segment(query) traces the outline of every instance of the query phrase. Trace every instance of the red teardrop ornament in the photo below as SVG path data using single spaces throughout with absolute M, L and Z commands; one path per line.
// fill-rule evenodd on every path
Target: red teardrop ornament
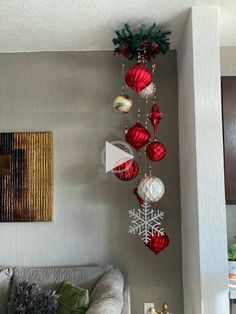
M 117 178 L 123 181 L 129 181 L 135 178 L 137 175 L 139 171 L 139 167 L 137 162 L 134 160 L 128 160 L 114 168 L 114 173 Z
M 140 93 L 140 91 L 149 85 L 152 81 L 152 75 L 149 71 L 148 68 L 142 65 L 138 64 L 136 64 L 136 65 L 128 69 L 127 73 L 126 71 L 125 80 L 126 84 L 133 89 L 138 93 Z
M 158 236 L 158 234 L 155 234 L 150 237 L 150 241 L 146 244 L 145 245 L 157 255 L 169 245 L 169 237 L 165 234 L 161 236 Z
M 144 202 L 144 200 L 139 196 L 138 192 L 138 188 L 136 187 L 133 192 L 136 196 L 140 206 L 141 209 L 141 207 Z
M 156 140 L 154 140 L 154 141 L 147 145 L 146 150 L 146 154 L 148 158 L 152 161 L 156 161 L 155 162 L 159 161 L 165 157 L 166 151 L 165 146 L 161 143 Z
M 155 102 L 152 107 L 152 109 L 150 113 L 149 112 L 148 117 L 154 129 L 154 135 L 156 138 L 157 127 L 160 122 L 160 121 L 163 116 L 163 115 L 159 110 L 158 106 Z
M 137 150 L 138 150 L 150 141 L 150 134 L 148 130 L 139 122 L 138 122 L 126 132 L 125 137 L 126 141 L 131 145 Z

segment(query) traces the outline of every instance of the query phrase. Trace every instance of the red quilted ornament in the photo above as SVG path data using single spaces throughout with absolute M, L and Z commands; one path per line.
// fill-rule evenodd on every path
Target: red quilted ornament
M 158 124 L 159 124 L 161 119 L 163 116 L 163 115 L 159 110 L 158 106 L 155 102 L 152 107 L 152 109 L 150 113 L 149 112 L 148 117 L 154 129 L 154 136 L 156 137 L 157 130 Z
M 156 140 L 154 140 L 154 141 L 147 145 L 146 150 L 146 154 L 148 158 L 152 161 L 156 161 L 155 162 L 159 161 L 165 157 L 166 151 L 165 146 L 161 143 Z
M 138 64 L 136 64 L 136 65 L 128 69 L 127 73 L 126 71 L 125 80 L 126 84 L 133 89 L 138 93 L 146 87 L 152 82 L 152 75 L 149 71 L 148 68 L 142 65 Z
M 126 141 L 136 149 L 137 151 L 146 144 L 150 141 L 150 134 L 148 130 L 139 122 L 138 122 L 133 126 L 126 132 L 125 137 Z
M 114 173 L 117 178 L 123 181 L 129 181 L 135 178 L 137 175 L 139 171 L 139 167 L 137 162 L 134 160 L 128 160 L 114 168 Z
M 158 234 L 154 234 L 154 235 L 150 237 L 150 241 L 146 244 L 145 245 L 157 255 L 169 245 L 169 237 L 165 234 L 161 236 L 158 236 Z
M 139 196 L 138 192 L 138 188 L 136 186 L 133 192 L 136 196 L 140 206 L 141 209 L 141 207 L 144 202 L 144 200 Z

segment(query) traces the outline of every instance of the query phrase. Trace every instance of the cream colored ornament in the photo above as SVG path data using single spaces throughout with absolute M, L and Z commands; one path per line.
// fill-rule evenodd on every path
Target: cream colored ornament
M 114 101 L 113 106 L 114 111 L 118 112 L 119 113 L 128 113 L 130 110 L 132 106 L 132 98 L 126 95 L 121 95 L 117 97 L 116 97 Z
M 156 91 L 156 86 L 152 81 L 147 87 L 140 91 L 139 95 L 143 98 L 147 99 L 154 96 L 154 95 Z
M 145 201 L 149 203 L 154 203 L 159 201 L 163 196 L 165 192 L 165 188 L 163 182 L 158 177 L 150 176 L 144 176 L 146 177 L 142 178 L 138 185 L 138 195 Z

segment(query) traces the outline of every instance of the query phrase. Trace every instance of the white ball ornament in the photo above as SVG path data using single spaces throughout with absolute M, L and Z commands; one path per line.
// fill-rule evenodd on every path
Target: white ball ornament
M 114 111 L 118 112 L 119 113 L 127 113 L 131 110 L 132 104 L 132 98 L 126 95 L 121 95 L 117 97 L 116 97 L 113 103 L 113 107 Z
M 154 203 L 159 201 L 163 196 L 165 192 L 165 188 L 163 182 L 157 177 L 151 176 L 147 176 L 143 178 L 142 178 L 137 187 L 138 191 L 137 191 L 139 196 L 145 201 L 150 203 Z
M 148 86 L 141 90 L 139 94 L 141 97 L 146 99 L 154 96 L 154 95 L 156 91 L 156 86 L 152 81 Z

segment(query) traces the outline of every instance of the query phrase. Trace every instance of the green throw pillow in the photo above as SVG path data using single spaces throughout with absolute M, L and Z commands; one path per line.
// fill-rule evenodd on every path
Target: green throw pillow
M 59 305 L 58 310 L 58 314 L 74 314 L 72 313 L 84 314 L 87 310 L 89 306 L 89 293 L 87 289 L 80 288 L 75 286 L 69 282 L 64 282 L 58 293 L 59 297 L 58 301 Z

